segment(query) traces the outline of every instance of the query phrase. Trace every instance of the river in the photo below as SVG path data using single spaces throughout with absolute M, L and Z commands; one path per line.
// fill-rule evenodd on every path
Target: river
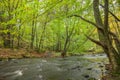
M 61 58 L 41 58 L 23 59 L 14 59 L 7 61 L 0 61 L 0 80 L 100 80 L 101 77 L 107 73 L 107 71 L 105 69 L 104 64 L 107 64 L 108 62 L 107 58 L 105 54 L 99 54 L 95 55 L 91 55 L 77 56 L 66 57 L 65 59 Z

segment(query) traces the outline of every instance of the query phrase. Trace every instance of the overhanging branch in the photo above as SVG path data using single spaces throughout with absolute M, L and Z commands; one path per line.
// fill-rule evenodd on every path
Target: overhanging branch
M 104 44 L 101 42 L 91 38 L 92 37 L 90 37 L 86 35 L 85 35 L 88 39 L 100 46 L 104 48 L 106 48 L 105 44 Z
M 96 27 L 98 27 L 96 23 L 95 25 L 95 23 L 88 20 L 79 15 L 72 15 L 68 17 L 74 17 L 72 16 L 78 17 L 83 20 L 91 24 Z
M 120 21 L 120 20 L 115 14 L 108 10 L 109 13 L 118 21 Z M 99 5 L 103 8 L 106 8 L 101 4 Z
M 78 17 L 86 22 L 91 24 L 101 31 L 103 32 L 103 29 L 101 28 L 95 23 L 86 19 L 79 15 L 73 14 L 75 15 L 68 16 L 70 17 L 74 17 L 72 16 L 77 17 Z

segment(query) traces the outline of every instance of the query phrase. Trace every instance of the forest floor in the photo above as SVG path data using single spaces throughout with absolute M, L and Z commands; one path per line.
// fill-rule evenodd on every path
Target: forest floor
M 51 52 L 47 51 L 43 53 L 39 53 L 35 51 L 28 51 L 24 49 L 8 49 L 0 48 L 0 60 L 13 59 L 27 58 L 35 58 L 48 57 L 58 57 L 53 53 L 55 52 Z
M 42 53 L 40 53 L 34 50 L 29 50 L 31 49 L 27 50 L 23 48 L 19 49 L 14 49 L 4 48 L 0 48 L 0 60 L 13 59 L 27 58 L 40 58 L 53 57 L 61 57 L 61 53 L 59 52 L 50 51 L 46 51 Z M 86 53 L 94 55 L 97 53 L 97 54 L 104 53 L 102 51 L 94 52 L 89 52 L 89 51 L 79 54 L 72 54 L 68 53 L 70 54 L 66 56 L 78 56 L 86 54 Z

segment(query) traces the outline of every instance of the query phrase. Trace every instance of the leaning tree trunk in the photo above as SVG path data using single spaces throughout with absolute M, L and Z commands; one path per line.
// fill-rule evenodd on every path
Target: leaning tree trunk
M 97 26 L 98 33 L 100 42 L 102 45 L 102 47 L 104 51 L 107 55 L 109 59 L 110 64 L 111 64 L 113 69 L 115 70 L 118 69 L 119 65 L 120 67 L 119 62 L 120 61 L 118 61 L 120 57 L 119 58 L 119 53 L 117 51 L 113 46 L 112 41 L 112 36 L 110 34 L 110 29 L 108 23 L 108 0 L 104 0 L 105 5 L 103 6 L 105 7 L 104 10 L 104 24 L 102 21 L 99 9 L 99 0 L 94 0 L 93 3 L 94 15 Z

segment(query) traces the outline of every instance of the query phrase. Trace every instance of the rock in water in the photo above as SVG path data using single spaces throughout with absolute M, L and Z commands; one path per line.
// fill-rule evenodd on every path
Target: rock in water
M 88 78 L 89 78 L 89 75 L 86 75 L 83 77 Z

